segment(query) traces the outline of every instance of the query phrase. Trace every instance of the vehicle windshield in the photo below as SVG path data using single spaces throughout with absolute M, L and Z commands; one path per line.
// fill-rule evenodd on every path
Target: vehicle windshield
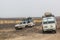
M 43 20 L 43 24 L 55 23 L 55 19 L 53 18 L 44 18 Z
M 55 23 L 55 19 L 51 18 L 53 19 L 48 19 L 48 23 Z
M 48 21 L 48 23 L 55 23 L 55 21 Z
M 45 21 L 47 22 L 43 22 L 43 24 L 55 23 L 55 21 Z
M 47 24 L 47 19 L 44 19 L 43 22 L 43 24 Z

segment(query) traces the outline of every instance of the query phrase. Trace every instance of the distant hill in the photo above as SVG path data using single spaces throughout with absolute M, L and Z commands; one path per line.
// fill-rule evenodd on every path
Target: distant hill
M 20 18 L 0 18 L 0 20 L 21 20 L 26 18 L 24 17 Z M 37 19 L 41 19 L 41 17 L 30 17 L 34 20 Z
M 20 17 L 22 18 L 0 18 L 0 20 L 21 20 L 26 18 L 24 17 Z M 38 20 L 42 19 L 42 17 L 32 17 L 33 20 L 37 19 Z M 60 21 L 60 16 L 58 16 L 56 17 L 57 21 Z

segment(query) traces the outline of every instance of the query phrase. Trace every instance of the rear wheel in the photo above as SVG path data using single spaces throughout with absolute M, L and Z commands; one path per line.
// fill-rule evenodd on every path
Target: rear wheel
M 56 30 L 53 30 L 53 33 L 56 33 Z

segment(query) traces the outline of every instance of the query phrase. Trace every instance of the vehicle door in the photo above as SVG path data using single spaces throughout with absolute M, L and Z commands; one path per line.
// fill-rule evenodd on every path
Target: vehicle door
M 23 22 L 22 27 L 25 27 L 26 26 L 26 22 Z

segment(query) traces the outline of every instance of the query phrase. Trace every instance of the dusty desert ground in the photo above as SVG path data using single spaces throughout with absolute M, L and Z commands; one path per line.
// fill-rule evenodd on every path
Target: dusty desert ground
M 21 30 L 17 30 L 17 31 L 13 28 L 0 29 L 0 40 L 60 40 L 60 29 L 58 27 L 57 32 L 56 34 L 55 34 L 51 32 L 51 33 L 48 32 L 43 34 L 42 31 L 41 26 L 34 26 L 36 27 L 29 28 L 25 28 Z

